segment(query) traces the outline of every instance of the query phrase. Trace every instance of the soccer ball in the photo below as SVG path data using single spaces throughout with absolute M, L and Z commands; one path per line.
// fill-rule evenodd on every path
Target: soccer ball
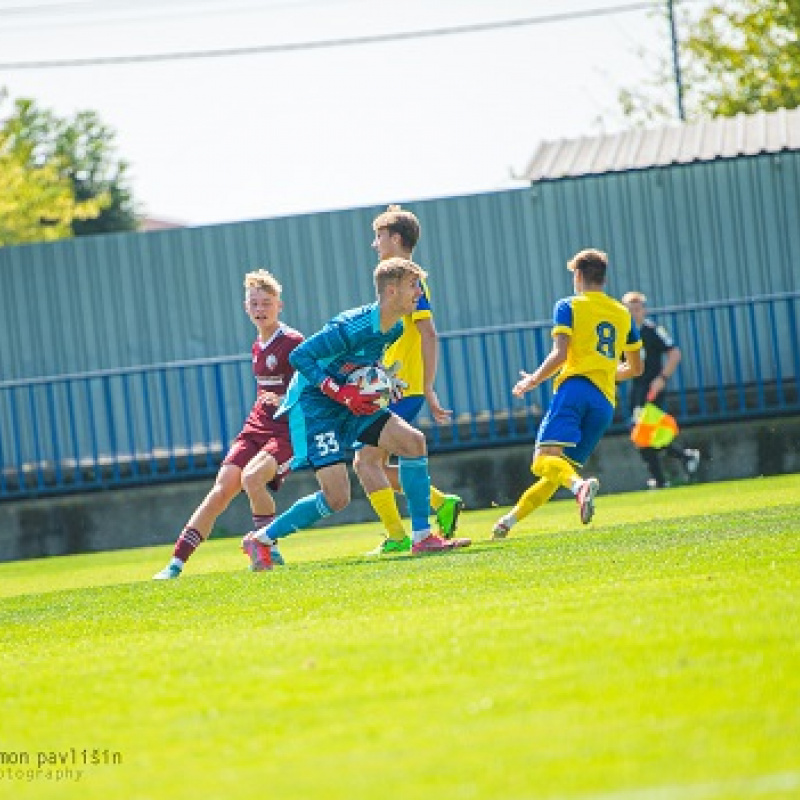
M 368 365 L 357 369 L 348 375 L 347 383 L 358 387 L 361 394 L 379 394 L 377 404 L 382 408 L 387 407 L 391 401 L 393 390 L 393 380 L 380 365 Z

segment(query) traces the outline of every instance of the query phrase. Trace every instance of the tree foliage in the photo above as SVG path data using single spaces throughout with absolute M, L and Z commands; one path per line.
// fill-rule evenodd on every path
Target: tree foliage
M 15 140 L 7 132 L 0 130 L 0 246 L 52 240 L 70 237 L 76 222 L 96 217 L 101 213 L 106 197 L 97 197 L 81 201 L 76 200 L 73 186 L 69 179 L 61 174 L 58 163 L 48 163 L 32 167 L 30 147 Z
M 79 112 L 69 124 L 63 125 L 55 141 L 54 152 L 57 158 L 67 165 L 68 174 L 74 185 L 76 198 L 81 201 L 103 196 L 107 197 L 109 201 L 97 217 L 73 222 L 73 229 L 76 236 L 110 232 L 136 230 L 138 223 L 131 191 L 127 183 L 128 163 L 114 158 L 115 133 L 102 123 L 94 112 Z
M 693 8 L 677 6 L 679 13 L 678 34 L 684 105 L 687 118 L 726 116 L 800 106 L 800 0 L 728 0 L 710 5 L 696 17 L 692 17 Z M 663 57 L 658 64 L 654 79 L 647 89 L 623 89 L 619 99 L 624 113 L 636 122 L 675 117 L 675 106 L 664 92 L 671 89 L 674 98 L 675 76 L 671 57 Z
M 72 119 L 61 119 L 48 110 L 41 110 L 31 99 L 16 99 L 11 116 L 3 120 L 0 131 L 0 245 L 65 238 L 70 236 L 137 229 L 137 217 L 131 192 L 126 183 L 127 164 L 114 155 L 114 133 L 102 123 L 94 112 L 80 112 Z

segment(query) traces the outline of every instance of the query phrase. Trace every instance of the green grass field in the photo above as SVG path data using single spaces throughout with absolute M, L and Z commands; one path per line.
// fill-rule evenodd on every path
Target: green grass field
M 800 475 L 599 497 L 595 523 L 584 529 L 572 501 L 553 502 L 530 517 L 502 544 L 487 541 L 497 510 L 465 513 L 460 531 L 475 538 L 474 547 L 452 555 L 366 560 L 359 555 L 379 541 L 377 525 L 314 530 L 293 536 L 282 548 L 291 564 L 270 574 L 250 574 L 233 538 L 204 544 L 179 582 L 151 582 L 172 549 L 165 547 L 0 564 L 0 797 L 166 799 L 194 798 L 517 800 L 548 798 L 635 800 L 800 797 Z

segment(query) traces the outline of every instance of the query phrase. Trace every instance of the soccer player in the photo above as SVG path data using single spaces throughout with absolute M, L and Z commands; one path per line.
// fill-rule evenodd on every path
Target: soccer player
M 438 361 L 438 338 L 433 316 L 426 279 L 421 282 L 422 294 L 413 312 L 403 317 L 403 335 L 388 348 L 384 358 L 387 365 L 399 363 L 398 377 L 405 385 L 402 398 L 392 402 L 389 409 L 412 425 L 426 400 L 436 423 L 444 423 L 450 420 L 453 412 L 442 406 L 434 387 Z M 366 490 L 368 499 L 387 532 L 385 539 L 370 555 L 409 551 L 413 545 L 405 532 L 394 493 L 402 491 L 398 466 L 389 463 L 389 453 L 375 446 L 366 446 L 356 452 L 354 468 L 360 480 L 362 472 L 369 474 L 380 465 L 387 475 L 388 485 L 373 492 Z M 374 239 L 372 245 L 381 260 L 400 258 L 410 260 L 421 233 L 419 221 L 413 213 L 396 205 L 391 205 L 373 221 Z M 464 501 L 456 494 L 445 494 L 431 485 L 431 507 L 435 513 L 440 534 L 448 539 L 454 535 Z
M 591 454 L 612 421 L 615 403 L 615 383 L 633 378 L 642 372 L 640 333 L 627 309 L 604 292 L 608 260 L 605 253 L 590 248 L 577 253 L 567 266 L 573 273 L 574 295 L 557 301 L 554 309 L 553 346 L 550 353 L 533 373 L 521 372 L 521 377 L 511 392 L 519 398 L 553 376 L 555 391 L 548 410 L 539 427 L 531 470 L 539 480 L 522 494 L 516 505 L 494 525 L 493 539 L 504 539 L 513 526 L 547 501 L 562 486 L 572 491 L 579 505 L 581 522 L 588 525 L 594 513 L 594 501 L 600 483 L 594 476 L 583 480 L 577 471 Z
M 281 298 L 282 286 L 268 270 L 261 269 L 245 274 L 245 310 L 257 330 L 257 337 L 252 347 L 252 366 L 257 385 L 257 397 L 241 431 L 232 444 L 219 470 L 213 487 L 191 516 L 177 539 L 172 558 L 165 568 L 153 576 L 157 580 L 174 579 L 180 576 L 186 562 L 211 533 L 215 521 L 242 489 L 248 494 L 254 527 L 259 528 L 274 519 L 276 509 L 274 500 L 267 487 L 277 492 L 289 468 L 292 456 L 290 436 L 287 421 L 274 417 L 295 372 L 288 359 L 290 354 L 303 340 L 302 334 L 278 320 L 283 304 Z M 272 556 L 274 563 L 283 563 L 277 548 Z
M 662 410 L 666 410 L 666 390 L 667 382 L 675 372 L 681 359 L 681 352 L 668 331 L 648 317 L 646 309 L 647 299 L 643 293 L 636 291 L 628 291 L 621 300 L 629 310 L 641 333 L 644 362 L 643 373 L 632 381 L 629 396 L 631 416 L 631 425 L 635 424 L 636 418 L 641 408 L 648 402 L 655 404 Z M 650 447 L 643 447 L 638 450 L 650 474 L 647 484 L 652 490 L 668 487 L 659 456 L 660 450 Z M 681 462 L 689 478 L 696 474 L 700 459 L 699 450 L 679 447 L 674 441 L 664 448 L 669 456 Z
M 302 498 L 268 525 L 244 537 L 241 548 L 249 555 L 253 572 L 272 569 L 271 546 L 284 537 L 346 507 L 350 500 L 350 484 L 347 466 L 348 451 L 357 441 L 398 456 L 400 483 L 408 501 L 415 554 L 446 551 L 471 544 L 469 539 L 444 539 L 431 532 L 429 524 L 430 486 L 425 435 L 394 413 L 377 405 L 378 395 L 361 393 L 358 387 L 347 383 L 347 376 L 359 367 L 380 362 L 387 347 L 402 335 L 402 317 L 411 314 L 422 294 L 421 282 L 426 276 L 420 267 L 407 259 L 393 258 L 380 262 L 373 273 L 378 301 L 339 314 L 294 350 L 289 359 L 297 371 L 278 414 L 288 414 L 294 452 L 293 466 L 310 465 L 314 470 L 321 490 Z M 366 491 L 372 493 L 390 485 L 380 462 L 367 469 L 362 466 L 360 477 Z

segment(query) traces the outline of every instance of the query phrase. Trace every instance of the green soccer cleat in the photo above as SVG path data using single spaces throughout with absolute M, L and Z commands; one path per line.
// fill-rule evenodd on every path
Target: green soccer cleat
M 443 503 L 436 512 L 436 519 L 440 534 L 445 538 L 449 539 L 452 538 L 457 528 L 457 522 L 464 505 L 462 499 L 456 495 L 446 495 Z
M 376 548 L 366 553 L 367 556 L 377 556 L 401 553 L 410 552 L 412 546 L 410 537 L 406 536 L 401 540 L 387 538 Z

